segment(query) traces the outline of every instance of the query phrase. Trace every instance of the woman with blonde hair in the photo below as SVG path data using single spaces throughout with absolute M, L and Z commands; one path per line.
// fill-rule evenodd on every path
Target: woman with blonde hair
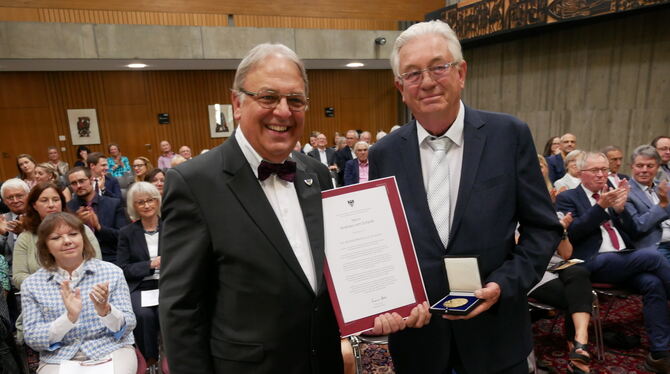
M 34 171 L 35 179 L 37 183 L 46 182 L 50 182 L 56 184 L 60 188 L 65 198 L 65 202 L 70 201 L 72 197 L 72 194 L 68 187 L 63 185 L 59 177 L 56 169 L 51 163 L 45 162 L 46 163 L 41 163 L 36 166 Z
M 141 156 L 134 159 L 132 165 L 134 173 L 134 182 L 139 182 L 143 181 L 148 172 L 154 169 L 154 167 L 150 160 L 147 157 Z

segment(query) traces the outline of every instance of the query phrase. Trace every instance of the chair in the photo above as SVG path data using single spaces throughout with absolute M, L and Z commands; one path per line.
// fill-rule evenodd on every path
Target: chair
M 620 288 L 613 284 L 607 283 L 592 283 L 592 288 L 596 294 L 614 299 L 616 298 L 621 299 L 627 299 L 632 293 L 624 289 Z M 614 304 L 614 302 L 610 302 L 606 310 L 604 319 L 606 320 L 612 307 Z

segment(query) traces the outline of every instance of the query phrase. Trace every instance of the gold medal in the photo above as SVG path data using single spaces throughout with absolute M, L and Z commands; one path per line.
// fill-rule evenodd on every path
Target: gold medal
M 443 306 L 447 308 L 457 308 L 462 306 L 468 303 L 468 299 L 466 298 L 455 298 L 448 300 L 443 303 Z

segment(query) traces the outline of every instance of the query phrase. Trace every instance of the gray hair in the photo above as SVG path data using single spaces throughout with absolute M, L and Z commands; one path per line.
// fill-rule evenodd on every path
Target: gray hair
M 369 148 L 369 144 L 367 142 L 363 141 L 356 142 L 353 148 L 355 152 L 359 147 L 359 146 L 362 147 Z
M 4 182 L 0 188 L 0 197 L 4 197 L 5 191 L 8 189 L 22 189 L 27 195 L 30 191 L 30 188 L 28 184 L 24 181 L 18 178 L 12 178 Z
M 631 155 L 630 161 L 632 165 L 635 161 L 638 156 L 655 159 L 658 165 L 659 165 L 663 162 L 655 147 L 648 145 L 641 145 L 636 148 Z
M 157 209 L 158 214 L 160 217 L 160 210 L 162 202 L 162 198 L 156 186 L 148 182 L 141 181 L 133 184 L 130 188 L 127 194 L 127 211 L 128 215 L 132 220 L 136 220 L 140 218 L 137 212 L 134 207 L 134 201 L 135 195 L 140 194 L 146 194 L 153 198 L 157 199 L 158 204 Z
M 573 150 L 567 154 L 564 160 L 564 165 L 567 170 L 568 164 L 568 163 L 575 160 L 583 151 L 579 150 Z
M 608 162 L 606 155 L 600 152 L 586 151 L 582 151 L 582 153 L 578 155 L 577 159 L 576 160 L 576 164 L 579 170 L 583 170 L 585 167 L 588 160 L 598 157 L 600 157 L 604 159 L 604 160 Z
M 439 35 L 445 38 L 447 42 L 448 49 L 455 61 L 459 61 L 463 60 L 461 46 L 457 36 L 453 29 L 445 22 L 438 20 L 422 22 L 413 25 L 401 33 L 395 41 L 390 58 L 390 63 L 395 77 L 399 76 L 399 53 L 401 48 L 411 40 L 416 37 L 431 34 Z
M 264 43 L 256 46 L 249 51 L 240 63 L 236 71 L 233 84 L 233 90 L 235 94 L 240 96 L 241 101 L 245 95 L 240 95 L 240 91 L 243 87 L 248 74 L 256 65 L 260 63 L 266 58 L 272 55 L 283 57 L 293 62 L 298 67 L 304 83 L 305 89 L 305 96 L 308 96 L 308 80 L 305 66 L 295 52 L 285 45 L 277 43 Z
M 623 153 L 622 149 L 619 147 L 615 145 L 609 145 L 600 150 L 602 153 L 606 155 L 610 152 L 613 151 L 618 151 Z

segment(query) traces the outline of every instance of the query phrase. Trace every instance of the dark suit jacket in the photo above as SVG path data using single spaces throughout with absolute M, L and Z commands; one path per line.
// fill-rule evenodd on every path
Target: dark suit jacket
M 207 153 L 167 171 L 163 210 L 163 227 L 161 234 L 160 319 L 171 372 L 175 374 L 224 373 L 342 373 L 343 368 L 338 329 L 323 276 L 324 248 L 321 190 L 331 186 L 328 170 L 324 165 L 312 158 L 293 152 L 292 157 L 297 163 L 295 186 L 308 233 L 318 281 L 318 293 L 312 290 L 272 208 L 233 135 L 226 142 Z
M 346 162 L 353 159 L 351 152 L 351 149 L 347 146 L 343 147 L 343 148 L 336 152 L 335 157 L 335 161 L 338 168 L 338 182 L 339 186 L 344 185 L 344 173 L 346 165 Z
M 545 157 L 548 165 L 549 174 L 549 178 L 551 181 L 553 183 L 564 176 L 566 172 L 565 167 L 564 161 L 561 155 L 559 154 Z
M 453 322 L 435 316 L 428 326 L 418 329 L 406 329 L 390 336 L 391 353 L 398 373 L 446 373 L 452 339 L 456 342 L 463 362 L 468 373 L 484 373 L 503 372 L 511 366 L 524 362 L 531 349 L 531 333 L 526 294 L 541 277 L 558 242 L 562 231 L 542 178 L 532 138 L 527 125 L 509 115 L 474 110 L 466 107 L 464 125 L 464 151 L 458 196 L 448 245 L 444 248 L 430 213 L 422 175 L 417 134 L 417 123 L 413 121 L 384 137 L 371 148 L 369 154 L 371 179 L 395 175 L 398 184 L 429 300 L 433 304 L 448 293 L 448 287 L 442 267 L 442 255 L 478 255 L 483 283 L 497 282 L 502 290 L 499 301 L 489 310 L 470 320 Z M 518 221 L 521 225 L 519 245 L 515 244 L 515 230 Z
M 335 165 L 335 150 L 329 147 L 325 148 L 327 161 L 328 166 Z M 314 148 L 313 150 L 308 153 L 308 156 L 315 158 L 316 160 L 320 162 L 321 161 L 319 152 L 318 148 Z
M 359 168 L 358 159 L 353 159 L 346 162 L 344 177 L 344 185 L 349 185 L 359 183 Z
M 588 198 L 581 185 L 574 189 L 566 191 L 558 195 L 556 201 L 556 207 L 558 211 L 565 213 L 572 212 L 573 218 L 573 222 L 568 228 L 568 235 L 573 248 L 573 257 L 587 261 L 597 254 L 602 244 L 602 237 L 600 225 L 606 221 L 611 219 L 614 225 L 624 241 L 627 248 L 634 248 L 627 232 L 631 232 L 633 225 L 630 215 L 624 210 L 621 214 L 617 214 L 613 209 L 604 210 L 597 204 L 591 206 Z
M 150 264 L 151 260 L 149 255 L 148 248 L 142 223 L 138 220 L 121 228 L 119 231 L 118 245 L 116 263 L 123 271 L 129 287 L 129 291 L 132 292 L 140 285 L 144 277 L 155 274 L 155 269 L 151 269 Z M 159 220 L 159 232 L 161 228 L 162 224 Z M 160 239 L 159 241 L 159 256 L 160 254 Z
M 121 191 L 119 182 L 115 177 L 108 173 L 105 177 L 105 189 L 103 193 L 103 196 L 115 198 L 121 200 L 123 206 L 123 199 Z
M 95 235 L 98 240 L 101 250 L 103 261 L 116 262 L 116 255 L 118 240 L 118 233 L 119 229 L 127 225 L 128 221 L 125 215 L 123 208 L 119 199 L 103 196 L 95 195 L 92 205 L 101 226 L 101 230 L 94 230 Z M 76 194 L 67 204 L 67 209 L 74 213 L 81 207 L 85 205 Z
M 625 208 L 633 222 L 634 231 L 632 239 L 636 248 L 640 248 L 658 246 L 662 238 L 663 231 L 661 225 L 662 222 L 670 218 L 670 206 L 663 208 L 658 204 L 653 204 L 647 193 L 643 191 L 635 181 L 630 181 L 631 188 L 628 197 Z

